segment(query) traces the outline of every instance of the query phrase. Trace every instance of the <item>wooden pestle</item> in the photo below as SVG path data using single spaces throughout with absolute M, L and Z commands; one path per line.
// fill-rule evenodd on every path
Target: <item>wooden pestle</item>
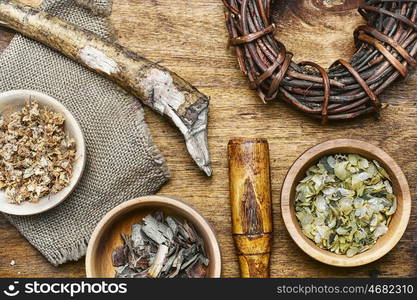
M 234 240 L 238 253 L 241 273 L 241 277 L 246 278 L 265 278 L 270 276 L 270 259 L 272 236 L 272 209 L 270 183 L 269 152 L 269 147 L 266 139 L 246 139 L 240 138 L 230 140 L 228 146 L 230 199 L 232 215 L 232 232 Z

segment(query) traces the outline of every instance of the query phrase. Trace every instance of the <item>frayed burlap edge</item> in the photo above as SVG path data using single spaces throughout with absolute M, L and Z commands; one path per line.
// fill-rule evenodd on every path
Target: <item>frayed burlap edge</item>
M 83 238 L 77 241 L 73 246 L 66 248 L 60 249 L 55 251 L 44 257 L 55 266 L 57 266 L 69 261 L 77 261 L 86 254 L 86 253 L 91 235 L 91 233 L 86 233 Z M 166 183 L 170 177 L 170 173 L 169 169 L 166 164 L 166 161 L 164 157 L 153 141 L 149 126 L 145 123 L 144 114 L 138 114 L 136 121 L 138 128 L 142 129 L 145 134 L 143 135 L 143 139 L 148 146 L 147 150 L 150 158 L 157 164 L 162 168 L 160 174 L 166 178 Z

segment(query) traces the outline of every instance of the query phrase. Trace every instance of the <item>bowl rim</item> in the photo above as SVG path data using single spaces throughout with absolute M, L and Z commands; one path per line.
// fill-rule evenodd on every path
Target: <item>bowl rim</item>
M 285 226 L 293 241 L 309 256 L 325 264 L 341 267 L 352 267 L 364 265 L 370 263 L 379 259 L 388 253 L 399 242 L 407 227 L 411 212 L 411 195 L 407 180 L 401 169 L 392 157 L 380 148 L 372 144 L 362 141 L 354 139 L 333 139 L 320 143 L 304 151 L 294 162 L 289 169 L 282 184 L 281 193 L 281 208 L 282 216 Z M 402 202 L 403 208 L 403 212 L 396 227 L 394 228 L 390 238 L 387 242 L 378 248 L 378 251 L 366 251 L 361 254 L 368 254 L 361 257 L 355 256 L 349 258 L 344 255 L 338 255 L 310 244 L 306 240 L 307 238 L 298 230 L 299 224 L 293 221 L 290 204 L 291 204 L 291 191 L 294 182 L 300 171 L 310 159 L 330 150 L 347 147 L 364 151 L 372 154 L 385 164 L 389 165 L 389 169 L 394 173 L 400 187 L 399 190 L 403 197 Z
M 63 113 L 65 116 L 65 121 L 74 128 L 75 136 L 77 136 L 77 156 L 81 161 L 77 172 L 72 174 L 69 185 L 61 191 L 52 196 L 61 196 L 56 198 L 58 199 L 52 201 L 48 199 L 45 201 L 51 201 L 43 207 L 28 210 L 23 206 L 27 205 L 34 206 L 38 204 L 25 202 L 20 205 L 21 210 L 19 211 L 7 208 L 8 206 L 13 204 L 4 203 L 0 204 L 0 211 L 9 215 L 26 216 L 36 215 L 47 211 L 57 206 L 70 196 L 77 186 L 81 179 L 85 169 L 87 152 L 86 149 L 86 144 L 84 134 L 78 121 L 68 108 L 55 98 L 45 93 L 39 91 L 23 89 L 18 89 L 16 90 L 11 90 L 0 93 L 0 106 L 5 98 L 12 96 L 28 97 L 33 96 L 41 102 L 46 103 L 42 105 L 48 106 L 55 111 Z M 41 198 L 40 201 L 44 200 L 50 195 Z
M 146 196 L 138 197 L 124 202 L 118 205 L 104 215 L 102 219 L 97 224 L 89 240 L 86 255 L 85 264 L 86 278 L 94 278 L 93 273 L 93 254 L 97 248 L 100 235 L 106 223 L 111 222 L 114 217 L 125 209 L 135 206 L 149 203 L 150 204 L 166 204 L 174 207 L 186 212 L 188 214 L 193 215 L 196 220 L 201 226 L 207 235 L 212 247 L 214 260 L 213 261 L 213 275 L 209 278 L 220 278 L 222 270 L 222 261 L 220 247 L 214 229 L 205 217 L 204 217 L 194 208 L 189 204 L 181 200 L 167 196 L 155 195 L 150 195 Z

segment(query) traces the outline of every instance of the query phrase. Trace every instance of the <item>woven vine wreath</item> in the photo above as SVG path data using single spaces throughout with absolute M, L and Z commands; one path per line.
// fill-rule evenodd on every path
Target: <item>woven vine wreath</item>
M 236 52 L 240 68 L 249 78 L 250 88 L 255 89 L 262 100 L 266 102 L 280 98 L 312 117 L 321 118 L 324 124 L 329 120 L 348 119 L 374 112 L 379 118 L 379 113 L 383 106 L 377 96 L 399 76 L 407 77 L 409 66 L 416 67 L 417 63 L 414 57 L 417 51 L 417 1 L 368 0 L 358 10 L 368 23 L 359 27 L 353 32 L 357 49 L 350 62 L 339 59 L 326 70 L 315 63 L 307 61 L 296 63 L 292 60 L 293 55 L 286 50 L 285 46 L 274 37 L 273 32 L 275 27 L 271 20 L 272 0 L 223 0 L 226 10 L 226 22 L 230 37 L 230 44 L 236 47 Z

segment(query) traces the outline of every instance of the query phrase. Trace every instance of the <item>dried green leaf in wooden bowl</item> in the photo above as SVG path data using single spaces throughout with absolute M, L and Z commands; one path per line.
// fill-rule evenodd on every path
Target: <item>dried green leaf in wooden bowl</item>
M 370 249 L 376 242 L 378 238 L 386 233 L 392 216 L 396 212 L 397 204 L 388 173 L 375 161 L 371 161 L 356 154 L 339 154 L 322 157 L 317 164 L 309 168 L 305 176 L 296 187 L 296 197 L 295 206 L 296 216 L 305 235 L 316 243 L 320 248 L 328 250 L 337 254 L 344 254 L 350 257 Z

